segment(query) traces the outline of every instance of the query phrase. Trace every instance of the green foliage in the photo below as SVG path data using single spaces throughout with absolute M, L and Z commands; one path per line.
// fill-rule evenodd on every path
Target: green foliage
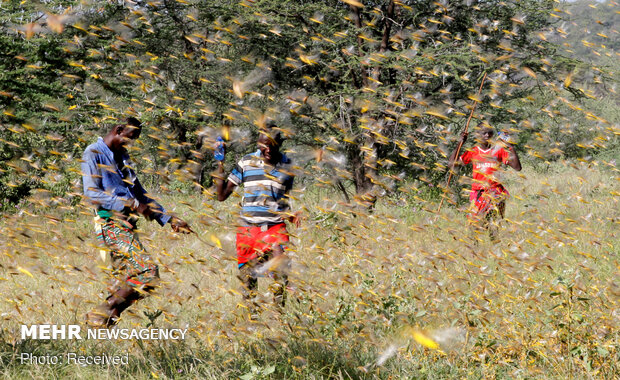
M 617 83 L 618 61 L 604 55 L 595 71 L 574 57 L 567 59 L 565 47 L 553 44 L 561 32 L 556 20 L 560 16 L 580 24 L 582 3 L 568 5 L 565 11 L 556 10 L 552 0 L 446 2 L 384 1 L 365 2 L 362 8 L 336 1 L 148 1 L 91 3 L 76 1 L 47 1 L 44 7 L 28 2 L 9 1 L 0 8 L 1 87 L 0 144 L 0 189 L 4 202 L 14 203 L 35 188 L 58 189 L 58 185 L 40 180 L 46 172 L 66 176 L 74 169 L 83 149 L 113 123 L 128 115 L 137 115 L 146 124 L 141 149 L 133 152 L 149 183 L 156 185 L 180 180 L 193 188 L 210 185 L 211 149 L 223 123 L 232 127 L 228 160 L 231 164 L 254 143 L 256 127 L 273 117 L 291 138 L 289 145 L 332 154 L 321 164 L 306 156 L 299 164 L 332 185 L 353 188 L 358 195 L 369 193 L 371 198 L 395 191 L 401 180 L 418 180 L 432 185 L 431 197 L 438 197 L 445 174 L 446 160 L 470 111 L 483 74 L 487 74 L 472 125 L 483 119 L 518 138 L 520 151 L 530 153 L 533 160 L 579 157 L 616 149 L 617 101 L 606 94 Z M 600 17 L 601 25 L 615 25 L 617 19 L 603 12 L 608 3 L 584 8 Z M 606 34 L 597 25 L 591 33 Z M 64 184 L 65 191 L 76 190 Z

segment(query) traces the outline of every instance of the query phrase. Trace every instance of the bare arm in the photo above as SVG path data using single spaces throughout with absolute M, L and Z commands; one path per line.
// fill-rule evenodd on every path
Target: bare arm
M 467 131 L 461 134 L 461 139 L 458 144 L 457 147 L 452 153 L 449 159 L 449 166 L 450 170 L 453 170 L 456 165 L 460 165 L 462 163 L 458 159 L 457 155 L 461 153 L 463 149 L 462 148 L 466 141 L 468 136 L 468 135 Z
M 512 145 L 508 145 L 507 149 L 510 155 L 509 156 L 508 165 L 510 166 L 517 171 L 521 171 L 522 170 L 522 166 L 521 165 L 520 160 L 516 151 Z
M 226 200 L 233 192 L 236 186 L 234 183 L 229 180 L 224 181 L 225 175 L 223 164 L 223 161 L 218 161 L 218 166 L 214 175 L 216 191 L 217 193 L 217 199 L 221 202 Z

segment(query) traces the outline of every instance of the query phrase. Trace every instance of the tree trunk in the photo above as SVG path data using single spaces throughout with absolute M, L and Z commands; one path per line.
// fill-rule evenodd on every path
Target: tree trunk
M 366 168 L 364 164 L 363 155 L 361 150 L 358 145 L 350 144 L 347 150 L 348 161 L 352 171 L 356 194 L 360 195 L 370 190 L 372 184 L 370 180 L 366 174 Z
M 375 176 L 376 170 L 376 156 L 374 139 L 371 134 L 364 134 L 355 137 L 356 144 L 349 144 L 347 151 L 348 160 L 353 176 L 356 192 L 356 200 L 370 208 L 374 207 L 375 198 L 371 192 L 373 185 L 371 179 Z M 362 16 L 359 8 L 354 5 L 350 5 L 353 17 L 353 21 L 358 29 L 362 29 Z M 364 88 L 369 85 L 367 68 L 360 62 L 361 84 Z M 356 125 L 358 121 L 357 117 L 351 117 L 348 115 L 349 130 L 358 129 Z M 363 44 L 363 40 L 359 35 L 357 40 L 358 50 L 358 55 L 360 58 L 364 55 Z
M 374 186 L 372 180 L 376 175 L 376 158 L 374 145 L 369 149 L 362 149 L 362 145 L 360 140 L 360 144 L 349 144 L 347 151 L 347 156 L 353 177 L 356 193 L 355 199 L 360 204 L 372 210 L 376 201 L 376 195 L 374 192 Z M 366 147 L 370 143 L 374 144 L 371 137 L 366 137 Z
M 199 135 L 197 139 L 195 149 L 192 155 L 192 160 L 191 173 L 192 171 L 196 191 L 201 192 L 204 187 L 203 182 L 204 178 L 204 174 L 206 162 L 204 148 L 204 139 L 205 139 L 203 135 Z

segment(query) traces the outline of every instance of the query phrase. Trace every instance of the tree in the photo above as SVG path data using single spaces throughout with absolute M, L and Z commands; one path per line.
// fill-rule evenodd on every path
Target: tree
M 233 46 L 243 45 L 242 50 L 269 61 L 276 89 L 265 94 L 279 94 L 287 99 L 298 140 L 316 146 L 315 137 L 326 147 L 345 154 L 357 194 L 366 194 L 375 185 L 386 188 L 393 188 L 394 174 L 410 174 L 430 183 L 436 183 L 443 174 L 441 161 L 445 156 L 447 139 L 462 122 L 483 71 L 491 75 L 484 94 L 485 101 L 477 115 L 494 123 L 520 119 L 513 109 L 505 109 L 500 103 L 513 99 L 521 99 L 536 89 L 539 83 L 531 77 L 539 74 L 554 81 L 556 73 L 541 62 L 556 53 L 552 45 L 539 39 L 534 32 L 549 27 L 552 2 L 524 1 L 509 3 L 490 1 L 465 3 L 458 1 L 430 3 L 388 1 L 345 4 L 341 2 L 261 2 L 238 4 L 235 19 L 222 19 L 223 27 L 237 31 L 230 36 Z
M 78 91 L 66 85 L 76 78 L 81 79 L 66 48 L 66 42 L 58 32 L 63 31 L 61 16 L 43 11 L 31 3 L 10 1 L 8 7 L 0 6 L 0 81 L 1 85 L 0 94 L 0 133 L 2 139 L 0 145 L 0 191 L 2 204 L 13 203 L 28 195 L 35 188 L 47 189 L 58 195 L 66 191 L 69 181 L 75 177 L 68 172 L 64 161 L 71 161 L 79 151 L 74 144 L 78 141 L 81 121 L 90 116 L 75 111 L 76 104 L 84 101 Z M 70 1 L 49 1 L 49 9 L 66 6 Z
M 72 159 L 105 125 L 131 113 L 147 122 L 140 165 L 155 179 L 166 181 L 171 178 L 207 186 L 203 175 L 210 162 L 208 151 L 222 124 L 233 127 L 232 151 L 241 154 L 255 138 L 256 126 L 275 117 L 296 146 L 314 151 L 300 163 L 325 182 L 346 191 L 345 181 L 351 181 L 360 200 L 370 205 L 378 194 L 398 188 L 405 178 L 436 186 L 444 180 L 446 156 L 471 109 L 483 73 L 488 76 L 474 117 L 515 133 L 532 156 L 555 157 L 557 151 L 539 155 L 536 141 L 563 129 L 564 118 L 582 117 L 585 122 L 604 118 L 577 110 L 592 91 L 604 91 L 603 86 L 586 87 L 580 78 L 586 67 L 551 42 L 558 29 L 551 14 L 561 14 L 552 1 L 382 1 L 212 1 L 134 0 L 84 4 L 78 1 L 48 1 L 46 7 L 13 1 L 14 8 L 2 8 L 3 86 L 2 158 L 11 167 L 2 173 L 3 192 L 38 187 L 43 173 L 66 173 Z M 589 134 L 574 134 L 569 150 L 601 134 L 602 127 Z M 25 166 L 40 171 L 28 179 Z M 549 121 L 552 127 L 541 126 L 540 120 Z

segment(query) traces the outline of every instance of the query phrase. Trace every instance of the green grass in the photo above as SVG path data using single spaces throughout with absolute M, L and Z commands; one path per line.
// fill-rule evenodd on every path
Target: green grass
M 304 206 L 306 218 L 300 228 L 291 228 L 295 247 L 290 254 L 294 261 L 289 301 L 283 315 L 267 309 L 258 322 L 249 322 L 238 291 L 234 247 L 235 198 L 220 205 L 213 198 L 174 193 L 163 196 L 161 202 L 189 221 L 207 243 L 213 234 L 222 242 L 223 250 L 197 240 L 193 235 L 177 236 L 170 229 L 143 222 L 142 241 L 161 266 L 162 288 L 125 314 L 119 328 L 143 328 L 150 322 L 144 312 L 164 310 L 154 326 L 190 328 L 186 341 L 19 341 L 19 325 L 41 323 L 64 324 L 80 323 L 84 314 L 106 296 L 92 230 L 92 219 L 87 208 L 76 211 L 59 209 L 35 212 L 32 204 L 21 214 L 3 216 L 0 246 L 0 315 L 2 319 L 0 374 L 3 378 L 303 378 L 613 378 L 619 371 L 617 320 L 618 306 L 618 172 L 609 167 L 554 166 L 544 173 L 528 170 L 507 174 L 506 182 L 511 194 L 500 245 L 492 246 L 485 235 L 477 246 L 470 235 L 463 211 L 446 204 L 439 215 L 419 209 L 436 210 L 437 204 L 420 202 L 413 191 L 381 200 L 373 213 L 343 204 L 340 193 L 328 188 L 312 188 L 297 195 L 296 207 Z M 130 363 L 126 367 L 21 365 L 15 360 L 21 352 L 102 354 L 129 353 Z M 407 333 L 409 326 L 434 336 L 447 335 L 440 352 L 419 346 Z M 397 350 L 381 365 L 375 364 L 391 345 Z M 261 295 L 268 301 L 267 280 L 260 279 Z

